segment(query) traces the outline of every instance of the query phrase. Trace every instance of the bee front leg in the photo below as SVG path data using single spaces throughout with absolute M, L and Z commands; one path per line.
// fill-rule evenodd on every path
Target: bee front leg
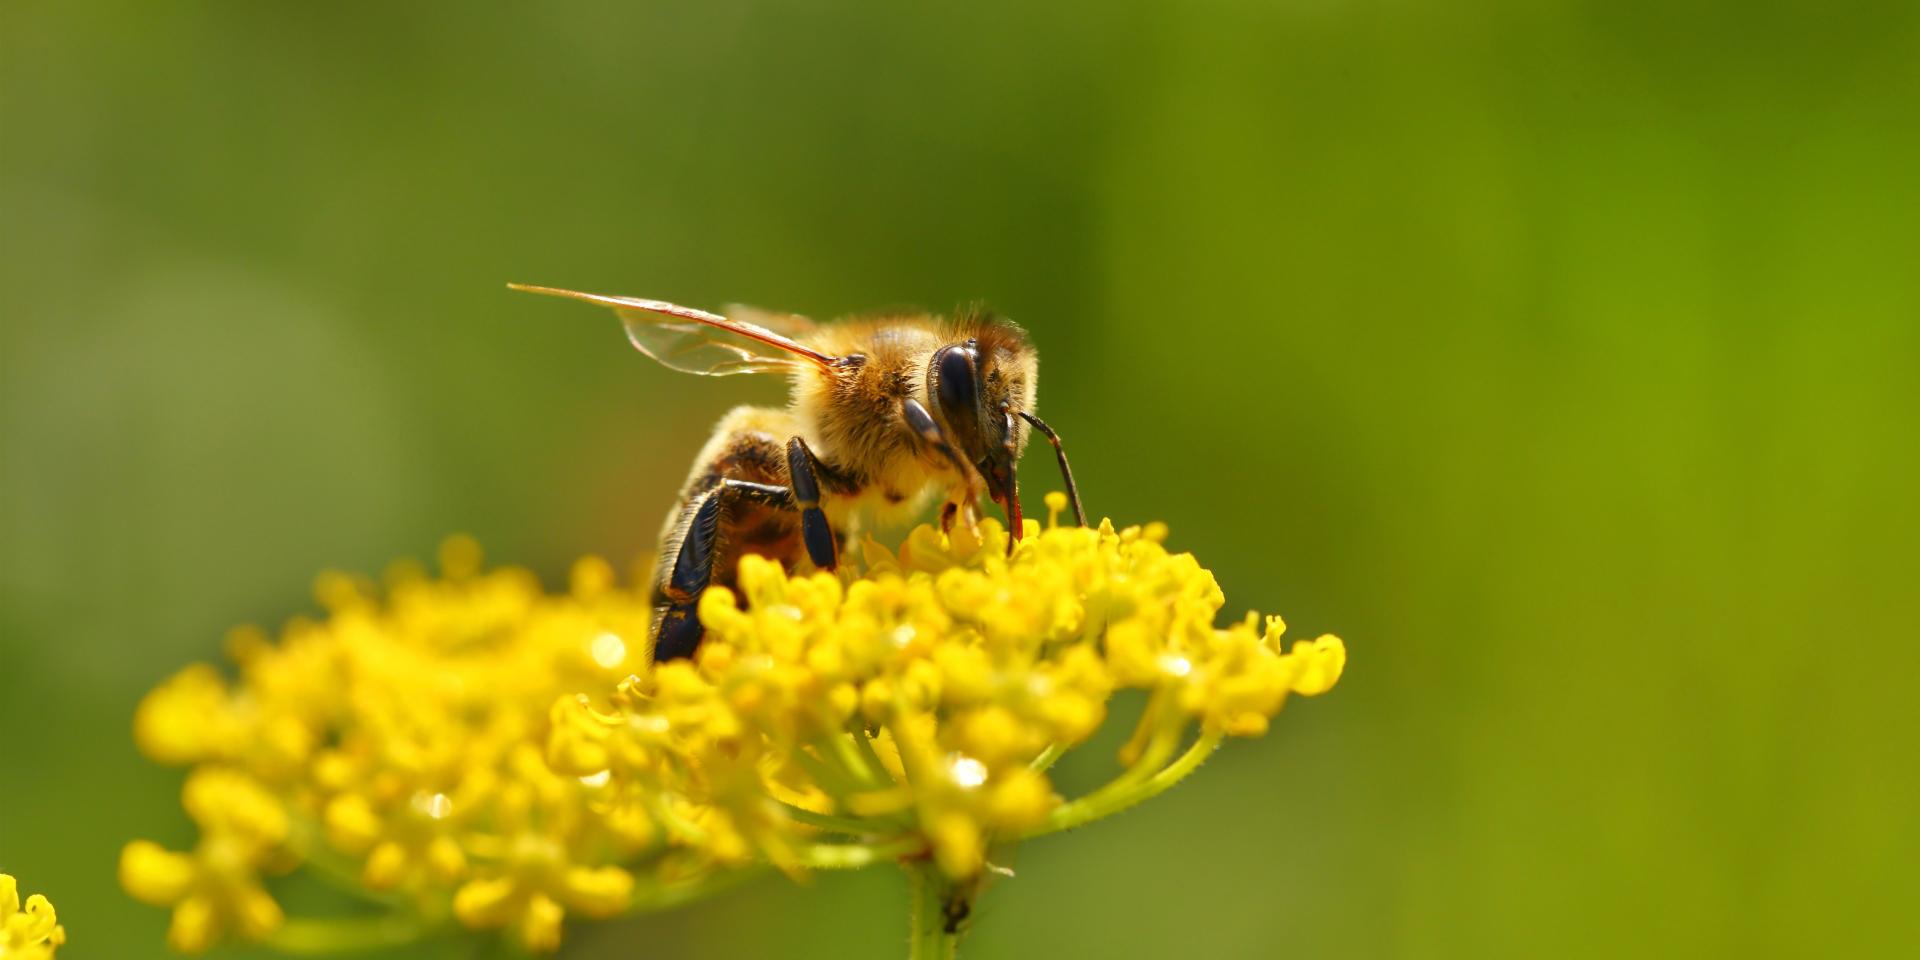
M 974 483 L 974 473 L 947 440 L 944 432 L 925 407 L 916 400 L 910 397 L 902 401 L 901 410 L 903 419 L 909 428 L 924 442 L 928 444 L 947 459 L 972 491 Z
M 816 567 L 830 572 L 837 568 L 838 540 L 820 504 L 820 486 L 816 473 L 817 461 L 802 437 L 795 436 L 788 441 L 787 454 L 793 504 L 801 513 L 802 538 L 810 559 Z
M 745 502 L 792 510 L 795 496 L 790 488 L 729 478 L 690 504 L 691 515 L 669 575 L 660 590 L 667 605 L 662 612 L 654 643 L 653 658 L 656 662 L 692 656 L 705 631 L 697 616 L 698 601 L 711 580 L 722 516 L 736 503 Z

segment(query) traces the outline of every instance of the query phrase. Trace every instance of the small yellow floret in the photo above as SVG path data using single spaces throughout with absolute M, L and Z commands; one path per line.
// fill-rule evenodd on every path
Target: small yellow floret
M 0 957 L 9 960 L 50 960 L 66 939 L 65 929 L 57 922 L 55 909 L 45 896 L 37 894 L 27 897 L 23 905 L 19 897 L 17 883 L 13 876 L 0 873 Z

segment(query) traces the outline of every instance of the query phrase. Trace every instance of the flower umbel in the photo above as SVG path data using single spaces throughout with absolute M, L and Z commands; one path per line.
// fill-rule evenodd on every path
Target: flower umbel
M 1215 579 L 1190 556 L 1164 549 L 1165 526 L 1031 529 L 1009 559 L 1003 530 L 987 520 L 977 534 L 918 528 L 896 554 L 870 540 L 864 544 L 865 568 L 858 576 L 791 575 L 771 561 L 749 555 L 740 565 L 738 594 L 711 587 L 699 607 L 707 634 L 693 660 L 670 662 L 623 684 L 609 713 L 582 695 L 557 701 L 548 761 L 568 773 L 606 779 L 614 802 L 652 813 L 674 840 L 726 862 L 760 858 L 789 871 L 812 865 L 823 834 L 904 853 L 906 861 L 936 865 L 949 896 L 964 897 L 981 882 L 995 846 L 1087 823 L 1159 793 L 1193 770 L 1224 737 L 1260 735 L 1291 694 L 1317 695 L 1335 684 L 1344 666 L 1345 648 L 1336 636 L 1285 645 L 1281 619 L 1250 616 L 1223 629 L 1213 625 L 1224 601 Z M 1145 707 L 1113 781 L 1081 798 L 1060 798 L 1046 771 L 1061 754 L 1086 741 L 1103 723 L 1114 691 L 1145 690 Z
M 0 960 L 51 960 L 66 938 L 64 928 L 58 924 L 54 908 L 45 896 L 38 894 L 30 895 L 22 905 L 15 877 L 0 872 Z
M 1010 557 L 1004 530 L 989 519 L 976 528 L 916 528 L 895 552 L 869 538 L 835 573 L 792 574 L 760 556 L 741 562 L 737 592 L 711 587 L 699 605 L 707 633 L 694 658 L 653 666 L 644 647 L 652 601 L 646 586 L 621 587 L 604 561 L 580 561 L 567 593 L 549 594 L 521 569 L 483 570 L 471 541 L 449 541 L 437 580 L 403 565 L 383 587 L 332 573 L 318 583 L 324 617 L 294 621 L 274 640 L 257 630 L 237 630 L 228 643 L 237 677 L 201 663 L 155 688 L 136 712 L 135 739 L 153 760 L 192 767 L 183 797 L 200 839 L 185 853 L 137 840 L 122 852 L 121 883 L 138 900 L 172 908 L 171 945 L 194 952 L 225 938 L 260 940 L 303 953 L 396 944 L 452 928 L 505 931 L 529 950 L 557 949 L 566 917 L 600 918 L 687 903 L 771 866 L 788 873 L 899 862 L 916 877 L 916 956 L 949 953 L 973 898 L 1007 844 L 1100 820 L 1166 790 L 1192 772 L 1225 737 L 1261 735 L 1289 697 L 1327 691 L 1344 668 L 1344 646 L 1331 635 L 1285 645 L 1277 616 L 1214 625 L 1225 598 L 1194 557 L 1165 550 L 1165 526 L 1072 528 L 1032 523 Z M 1116 691 L 1141 690 L 1142 712 L 1110 782 L 1081 796 L 1061 797 L 1050 766 L 1104 726 Z M 349 919 L 286 918 L 260 878 L 299 868 L 380 908 Z
M 405 564 L 390 573 L 385 589 L 345 575 L 327 574 L 317 586 L 325 617 L 291 622 L 276 643 L 252 628 L 235 631 L 228 643 L 239 677 L 231 683 L 211 664 L 191 665 L 150 693 L 136 712 L 135 738 L 150 758 L 190 766 L 184 805 L 201 832 L 197 847 L 184 854 L 137 840 L 122 852 L 121 883 L 136 898 L 175 910 L 169 940 L 179 951 L 201 951 L 224 937 L 270 941 L 305 951 L 412 939 L 454 919 L 477 928 L 509 928 L 530 947 L 553 949 L 567 911 L 598 917 L 625 909 L 634 882 L 615 861 L 636 851 L 592 806 L 593 788 L 550 770 L 542 759 L 548 705 L 562 692 L 611 689 L 617 679 L 645 667 L 646 598 L 615 586 L 612 568 L 595 558 L 576 563 L 569 592 L 551 596 L 523 569 L 482 570 L 477 545 L 457 538 L 443 547 L 439 580 Z M 319 920 L 286 920 L 257 877 L 301 866 L 406 920 L 350 927 Z

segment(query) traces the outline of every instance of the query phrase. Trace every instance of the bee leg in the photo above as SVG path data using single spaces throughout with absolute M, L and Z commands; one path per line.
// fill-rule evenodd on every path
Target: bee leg
M 946 439 L 945 434 L 924 406 L 910 396 L 902 401 L 902 416 L 908 426 L 918 436 L 947 458 L 963 478 L 971 485 L 974 473 Z
M 820 505 L 820 488 L 816 472 L 816 460 L 804 440 L 796 435 L 787 442 L 787 458 L 790 476 L 792 505 L 800 511 L 803 542 L 813 564 L 823 570 L 831 571 L 837 569 L 838 539 Z
M 1086 525 L 1079 492 L 1075 483 L 1061 439 L 1055 431 L 1037 416 L 1024 411 L 1018 414 L 1046 437 L 1055 450 L 1060 471 L 1064 480 L 1067 495 L 1071 505 L 1076 525 L 1081 526 Z
M 705 631 L 697 616 L 698 601 L 711 580 L 722 514 L 738 501 L 791 510 L 795 502 L 790 488 L 727 478 L 697 501 L 673 566 L 661 592 L 668 605 L 662 613 L 654 645 L 655 662 L 691 656 Z
M 704 628 L 696 614 L 697 601 L 671 605 L 661 612 L 659 626 L 653 649 L 653 658 L 656 663 L 690 657 L 704 635 Z
M 940 520 L 942 533 L 950 533 L 956 522 L 964 524 L 968 529 L 976 529 L 983 515 L 978 497 L 968 496 L 948 501 L 942 508 Z

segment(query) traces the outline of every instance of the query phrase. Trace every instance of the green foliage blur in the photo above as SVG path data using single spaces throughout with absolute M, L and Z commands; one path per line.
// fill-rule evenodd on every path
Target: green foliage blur
M 968 957 L 1890 956 L 1920 943 L 1920 775 L 1914 765 L 1920 373 L 1920 7 L 1613 2 L 1295 3 L 157 3 L 12 0 L 0 6 L 0 867 L 54 898 L 78 959 L 160 956 L 165 917 L 117 890 L 114 861 L 126 838 L 188 839 L 175 773 L 142 761 L 128 736 L 137 697 L 183 663 L 216 656 L 226 627 L 300 614 L 320 569 L 375 571 L 461 530 L 554 583 L 577 554 L 641 554 L 708 427 L 732 403 L 777 400 L 778 385 L 677 378 L 628 350 L 610 316 L 506 292 L 509 279 L 715 305 L 737 301 L 827 316 L 890 304 L 988 302 L 1030 327 L 1045 359 L 1040 409 L 1065 435 L 1092 510 L 1128 523 L 1160 518 L 1219 575 L 1233 608 L 1283 612 L 1299 632 L 1344 635 L 1353 659 L 1338 690 L 1291 706 L 1264 740 L 1232 744 L 1187 785 L 1121 819 L 1027 846 L 980 906 Z M 570 928 L 570 957 L 897 957 L 905 954 L 904 881 L 876 871 L 756 885 L 682 913 Z M 1044 453 L 1023 470 L 1031 509 L 1052 481 Z

